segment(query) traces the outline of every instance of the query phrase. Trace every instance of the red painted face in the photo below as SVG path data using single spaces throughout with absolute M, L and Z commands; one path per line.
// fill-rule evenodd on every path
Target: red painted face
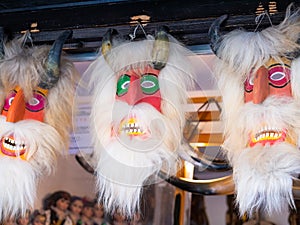
M 292 93 L 291 89 L 290 78 L 291 73 L 290 69 L 291 61 L 286 59 L 282 59 L 284 64 L 276 62 L 274 59 L 270 59 L 266 65 L 267 66 L 261 66 L 255 74 L 251 73 L 247 79 L 244 84 L 244 99 L 245 103 L 249 102 L 253 102 L 255 104 L 261 104 L 270 96 L 283 96 L 292 97 Z M 260 131 L 254 132 L 249 135 L 249 146 L 252 147 L 258 144 L 266 145 L 267 144 L 272 145 L 276 143 L 286 141 L 288 131 L 285 129 L 276 129 L 276 128 L 264 125 L 261 125 Z
M 121 72 L 118 79 L 117 86 L 116 99 L 127 103 L 132 106 L 141 103 L 147 103 L 151 105 L 160 112 L 161 110 L 161 95 L 159 86 L 158 77 L 160 71 L 152 68 L 149 66 L 142 70 L 139 74 L 135 71 L 131 70 Z
M 277 62 L 273 59 L 270 59 L 266 65 L 267 66 L 261 66 L 255 74 L 251 73 L 245 82 L 244 87 L 244 99 L 245 103 L 251 101 L 256 104 L 261 104 L 267 97 L 271 95 L 286 96 L 292 96 L 290 80 L 290 69 L 291 61 L 283 58 L 283 64 Z
M 2 115 L 6 117 L 7 122 L 15 123 L 22 120 L 36 120 L 42 122 L 44 121 L 44 108 L 46 104 L 46 98 L 48 90 L 38 88 L 33 94 L 33 98 L 29 101 L 25 102 L 23 91 L 20 87 L 16 87 L 15 89 L 10 91 L 7 96 L 5 100 L 2 112 Z M 26 147 L 24 142 L 20 143 L 16 143 L 13 136 L 7 137 L 2 137 L 0 145 L 1 153 L 7 156 L 14 157 L 20 156 L 21 159 L 26 159 Z

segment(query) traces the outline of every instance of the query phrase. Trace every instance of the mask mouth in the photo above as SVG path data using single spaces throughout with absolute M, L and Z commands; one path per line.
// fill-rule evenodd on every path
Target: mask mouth
M 3 154 L 7 156 L 13 157 L 17 157 L 19 156 L 23 159 L 25 159 L 25 155 L 24 155 L 26 152 L 26 146 L 24 142 L 19 143 L 15 141 L 13 137 L 3 137 L 1 140 L 1 142 L 0 149 Z
M 126 136 L 135 137 L 137 136 L 142 137 L 146 137 L 148 132 L 141 126 L 135 117 L 131 117 L 127 119 L 123 119 L 120 124 L 119 129 L 118 135 L 122 133 L 128 135 Z
M 272 145 L 276 143 L 282 142 L 286 141 L 287 134 L 287 130 L 286 129 L 268 128 L 264 128 L 259 131 L 250 135 L 250 137 L 249 146 L 252 147 L 256 145 L 257 144 L 261 144 L 264 146 L 267 144 Z

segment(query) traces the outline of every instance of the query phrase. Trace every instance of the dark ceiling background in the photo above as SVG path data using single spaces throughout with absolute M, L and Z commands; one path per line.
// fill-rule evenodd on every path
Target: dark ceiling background
M 170 33 L 176 38 L 184 44 L 190 46 L 208 44 L 207 32 L 214 19 L 223 14 L 228 14 L 229 18 L 225 24 L 223 30 L 225 33 L 233 29 L 240 27 L 250 30 L 255 30 L 256 26 L 255 19 L 257 15 L 265 10 L 269 12 L 273 24 L 278 24 L 284 18 L 286 7 L 293 1 L 296 6 L 300 6 L 300 0 L 292 1 L 284 0 L 273 1 L 227 0 L 213 0 L 209 1 L 205 0 L 153 0 L 100 0 L 82 1 L 60 0 L 44 0 L 36 1 L 32 0 L 22 1 L 2 0 L 0 3 L 0 26 L 4 27 L 5 32 L 8 37 L 13 37 L 21 32 L 30 29 L 32 32 L 32 40 L 37 44 L 52 43 L 62 30 L 69 29 L 73 29 L 73 38 L 66 43 L 65 49 L 70 53 L 95 52 L 100 46 L 103 34 L 110 28 L 116 28 L 124 35 L 132 33 L 137 24 L 137 20 L 143 24 L 148 24 L 144 28 L 147 33 L 154 33 L 156 27 L 163 25 L 169 27 Z M 149 21 L 141 21 L 141 19 L 133 20 L 132 16 L 143 15 L 149 16 Z M 265 16 L 259 27 L 260 29 L 270 25 L 268 18 Z M 138 34 L 142 32 L 139 28 Z

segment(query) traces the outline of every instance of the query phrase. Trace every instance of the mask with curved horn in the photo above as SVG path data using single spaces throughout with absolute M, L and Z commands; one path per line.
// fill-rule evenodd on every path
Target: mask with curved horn
M 210 41 L 210 45 L 212 50 L 214 54 L 218 56 L 218 54 L 217 54 L 220 43 L 222 39 L 222 37 L 220 33 L 220 26 L 228 17 L 228 15 L 222 15 L 213 22 L 209 29 L 208 34 Z
M 72 62 L 62 55 L 62 60 L 60 60 L 61 49 L 64 42 L 71 32 L 67 31 L 61 35 L 52 47 L 46 45 L 34 46 L 24 46 L 28 33 L 21 37 L 17 37 L 5 44 L 5 57 L 1 61 L 0 65 L 1 69 L 0 80 L 2 90 L 0 96 L 3 101 L 1 104 L 3 106 L 0 117 L 1 124 L 0 145 L 0 160 L 1 178 L 0 187 L 1 191 L 0 196 L 1 201 L 0 208 L 0 222 L 7 217 L 21 216 L 25 215 L 26 210 L 33 207 L 37 190 L 37 185 L 42 177 L 49 175 L 55 167 L 57 155 L 68 149 L 69 140 L 72 123 L 72 114 L 75 92 L 75 88 L 78 81 L 79 75 Z
M 300 135 L 300 116 L 298 115 L 300 94 L 299 87 L 299 60 L 294 58 L 290 59 L 285 58 L 287 52 L 293 52 L 299 48 L 298 41 L 300 30 L 300 18 L 299 9 L 291 13 L 288 7 L 286 17 L 280 24 L 268 27 L 259 31 L 247 31 L 243 29 L 236 29 L 221 37 L 215 34 L 216 38 L 212 38 L 214 43 L 213 49 L 221 58 L 214 67 L 218 85 L 222 94 L 223 104 L 222 120 L 224 124 L 224 130 L 225 136 L 223 145 L 233 170 L 236 192 L 236 198 L 240 214 L 247 213 L 250 217 L 257 209 L 270 214 L 283 212 L 288 206 L 294 207 L 292 191 L 296 192 L 298 183 L 295 178 L 300 172 L 300 159 L 298 139 Z M 212 29 L 218 34 L 218 28 L 223 19 L 219 18 Z
M 62 50 L 64 44 L 67 39 L 71 37 L 73 32 L 70 30 L 68 30 L 63 32 L 53 44 L 49 52 L 45 65 L 46 74 L 45 74 L 41 76 L 41 80 L 38 86 L 44 89 L 51 89 L 58 82 L 60 73 L 60 62 Z
M 186 117 L 183 107 L 187 102 L 187 90 L 190 84 L 194 82 L 195 70 L 190 58 L 191 52 L 179 44 L 169 42 L 169 36 L 164 28 L 160 28 L 156 34 L 155 39 L 151 38 L 121 41 L 117 39 L 119 34 L 111 29 L 103 36 L 102 50 L 103 57 L 99 57 L 84 74 L 91 77 L 91 84 L 94 88 L 90 127 L 93 136 L 94 154 L 96 160 L 95 171 L 100 198 L 111 211 L 118 209 L 129 216 L 139 208 L 140 196 L 144 184 L 157 173 L 162 168 L 175 175 L 180 163 L 177 150 L 182 147 L 183 136 L 182 135 Z M 118 172 L 123 170 L 123 176 Z

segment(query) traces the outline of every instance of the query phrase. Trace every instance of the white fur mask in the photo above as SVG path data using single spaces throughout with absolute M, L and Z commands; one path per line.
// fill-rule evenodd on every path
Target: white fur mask
M 154 179 L 148 180 L 156 175 L 161 169 L 170 174 L 175 174 L 180 165 L 176 151 L 183 147 L 182 142 L 183 127 L 185 123 L 185 114 L 183 108 L 186 102 L 188 86 L 192 83 L 194 71 L 188 58 L 189 52 L 177 43 L 170 43 L 170 52 L 167 64 L 158 74 L 158 79 L 161 97 L 160 111 L 147 102 L 131 105 L 116 98 L 116 90 L 119 71 L 132 70 L 141 75 L 141 71 L 151 64 L 151 53 L 153 46 L 153 40 L 144 40 L 122 44 L 112 49 L 107 56 L 110 66 L 103 57 L 99 57 L 87 70 L 84 75 L 92 78 L 91 82 L 94 91 L 93 96 L 91 120 L 91 125 L 94 147 L 94 155 L 97 160 L 95 171 L 97 176 L 97 189 L 99 193 L 99 200 L 103 200 L 106 208 L 111 211 L 118 210 L 130 217 L 138 210 L 143 186 L 158 181 Z M 131 120 L 133 116 L 136 120 L 134 125 L 126 125 L 125 128 L 120 128 L 123 121 Z M 134 132 L 143 130 L 146 135 L 128 136 L 126 132 Z
M 297 145 L 300 133 L 299 70 L 300 59 L 292 59 L 290 81 L 287 85 L 291 85 L 292 96 L 269 95 L 261 103 L 244 102 L 244 84 L 251 71 L 256 71 L 261 67 L 267 68 L 267 63 L 275 59 L 279 66 L 284 64 L 280 59 L 290 52 L 296 52 L 299 48 L 297 42 L 300 31 L 299 10 L 292 15 L 288 8 L 285 20 L 277 26 L 270 27 L 260 32 L 249 32 L 241 30 L 236 30 L 223 37 L 218 53 L 219 59 L 215 66 L 215 72 L 223 99 L 223 107 L 222 118 L 224 123 L 225 133 L 224 148 L 233 167 L 233 174 L 236 186 L 237 204 L 242 215 L 247 212 L 250 217 L 257 210 L 271 214 L 275 212 L 280 212 L 288 206 L 294 207 L 294 202 L 292 194 L 292 178 L 300 173 L 300 153 Z M 277 136 L 280 131 L 286 131 L 287 135 L 286 140 L 279 142 L 256 143 L 252 148 L 249 140 L 251 134 L 261 134 L 260 138 Z

